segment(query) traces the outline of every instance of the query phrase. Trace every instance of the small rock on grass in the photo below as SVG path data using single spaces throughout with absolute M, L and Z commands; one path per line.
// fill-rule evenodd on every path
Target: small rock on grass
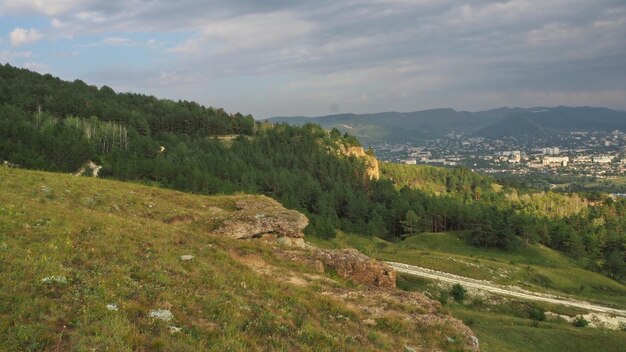
M 67 284 L 68 282 L 67 278 L 63 276 L 46 276 L 48 277 L 44 277 L 41 281 L 42 283 L 51 284 Z
M 179 258 L 183 261 L 188 261 L 193 259 L 195 257 L 192 255 L 183 255 Z
M 161 320 L 167 322 L 171 321 L 173 319 L 173 315 L 171 311 L 164 309 L 158 309 L 156 310 L 151 310 L 149 314 L 149 317 Z

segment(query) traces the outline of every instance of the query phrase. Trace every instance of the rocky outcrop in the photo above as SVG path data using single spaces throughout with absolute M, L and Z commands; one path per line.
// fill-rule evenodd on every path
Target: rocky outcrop
M 418 292 L 408 292 L 400 290 L 359 290 L 340 288 L 327 290 L 324 294 L 343 301 L 347 306 L 359 312 L 364 325 L 377 326 L 380 321 L 390 317 L 399 318 L 404 321 L 416 323 L 420 331 L 428 331 L 429 336 L 443 342 L 447 346 L 446 350 L 465 351 L 480 351 L 479 342 L 472 330 L 461 321 L 441 312 L 441 304 L 429 298 Z M 415 333 L 413 341 L 408 340 L 404 351 L 414 350 L 419 351 L 441 351 L 433 346 L 420 346 L 419 333 Z
M 308 219 L 302 214 L 296 211 L 286 209 L 278 202 L 270 198 L 262 196 L 257 196 L 253 197 L 247 197 L 236 202 L 237 211 L 233 212 L 218 228 L 215 232 L 233 238 L 241 239 L 261 237 L 267 234 L 271 234 L 276 236 L 276 238 L 285 237 L 300 239 L 304 237 L 303 230 L 308 224 Z
M 19 165 L 12 163 L 6 160 L 4 160 L 0 165 L 7 167 L 14 168 L 19 168 Z
M 396 272 L 386 264 L 372 259 L 355 249 L 325 250 L 307 244 L 304 240 L 303 230 L 308 224 L 308 219 L 302 214 L 296 211 L 286 209 L 280 204 L 269 197 L 247 197 L 236 202 L 237 210 L 229 215 L 218 228 L 215 233 L 237 239 L 248 239 L 255 238 L 275 245 L 292 249 L 306 249 L 302 251 L 284 251 L 286 259 L 298 261 L 317 268 L 321 271 L 333 271 L 342 277 L 367 286 L 389 289 L 396 288 Z
M 373 156 L 366 153 L 363 147 L 358 146 L 348 146 L 340 145 L 340 153 L 347 156 L 354 156 L 365 160 L 367 167 L 367 173 L 370 179 L 378 180 L 380 177 L 380 172 L 378 160 Z
M 314 284 L 323 288 L 322 295 L 328 295 L 344 302 L 347 308 L 356 312 L 364 325 L 375 326 L 390 319 L 408 322 L 427 330 L 430 339 L 455 350 L 479 351 L 478 340 L 469 328 L 460 321 L 442 313 L 440 303 L 430 299 L 418 292 L 407 292 L 396 289 L 396 271 L 385 263 L 372 259 L 355 249 L 321 249 L 305 242 L 302 231 L 308 224 L 307 217 L 297 212 L 283 208 L 278 202 L 266 197 L 251 196 L 240 199 L 235 203 L 237 210 L 227 214 L 221 214 L 225 219 L 215 232 L 233 238 L 260 241 L 272 246 L 274 255 L 282 262 L 295 262 L 308 269 L 308 272 L 296 272 L 277 267 L 256 253 L 230 252 L 231 257 L 257 273 L 300 287 Z M 439 350 L 428 344 L 423 345 L 421 338 L 407 337 L 406 342 L 407 350 Z M 323 275 L 324 271 L 332 273 L 365 287 L 347 288 L 337 285 L 336 280 Z M 339 314 L 332 319 L 346 319 Z
M 98 177 L 100 169 L 103 167 L 99 165 L 98 165 L 91 161 L 86 161 L 77 172 L 72 175 L 77 176 L 81 176 L 87 172 L 87 170 L 90 170 L 93 177 Z
M 325 268 L 330 268 L 340 276 L 361 284 L 374 287 L 393 289 L 396 287 L 396 271 L 384 263 L 375 260 L 361 253 L 355 249 L 343 249 L 341 250 L 316 250 L 312 252 L 312 257 L 322 262 Z
M 396 271 L 384 263 L 368 257 L 355 249 L 346 249 L 330 250 L 322 249 L 312 246 L 307 246 L 308 251 L 284 251 L 277 254 L 287 260 L 298 262 L 319 272 L 326 272 L 330 271 L 334 272 L 341 277 L 366 286 L 371 287 L 385 289 L 396 289 Z

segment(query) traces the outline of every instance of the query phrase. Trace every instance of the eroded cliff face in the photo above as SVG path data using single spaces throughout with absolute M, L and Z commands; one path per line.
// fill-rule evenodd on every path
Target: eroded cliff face
M 378 180 L 380 177 L 380 172 L 378 160 L 373 156 L 367 154 L 364 148 L 359 146 L 348 146 L 340 145 L 340 154 L 348 156 L 355 156 L 364 159 L 368 167 L 367 169 L 367 173 L 370 179 Z

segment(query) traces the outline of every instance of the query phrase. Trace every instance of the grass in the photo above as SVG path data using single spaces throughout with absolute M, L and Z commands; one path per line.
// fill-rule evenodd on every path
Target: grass
M 464 321 L 470 320 L 474 322 L 471 326 L 472 330 L 480 337 L 481 351 L 486 352 L 504 352 L 509 351 L 513 352 L 556 351 L 591 351 L 618 352 L 623 350 L 626 339 L 626 332 L 620 331 L 609 331 L 587 328 L 577 328 L 568 324 L 556 323 L 535 322 L 529 319 L 510 316 L 506 314 L 478 311 L 468 308 L 456 308 L 451 311 L 454 316 Z
M 446 330 L 430 331 L 426 334 L 399 333 L 388 327 L 405 326 L 415 331 L 417 323 L 407 323 L 389 316 L 384 326 L 371 327 L 363 323 L 362 312 L 346 306 L 343 301 L 322 293 L 329 288 L 319 284 L 297 287 L 272 276 L 259 274 L 234 259 L 231 253 L 254 254 L 282 270 L 297 274 L 313 273 L 312 269 L 278 260 L 269 246 L 217 237 L 210 232 L 235 209 L 235 202 L 246 195 L 205 197 L 133 184 L 50 173 L 26 171 L 0 167 L 0 351 L 328 351 L 401 350 L 408 341 L 418 340 L 427 348 L 443 347 Z M 166 322 L 150 317 L 151 311 L 160 309 L 169 310 L 173 315 L 172 321 Z M 353 285 L 335 278 L 333 285 L 350 289 Z M 194 255 L 191 261 L 181 261 L 180 255 Z M 116 305 L 119 310 L 108 310 L 109 303 Z
M 465 233 L 426 233 L 413 236 L 399 243 L 391 243 L 378 238 L 372 238 L 339 232 L 336 238 L 329 241 L 315 240 L 318 245 L 329 247 L 353 247 L 368 255 L 379 259 L 406 263 L 482 280 L 489 280 L 499 284 L 519 286 L 529 290 L 571 296 L 624 309 L 626 305 L 626 286 L 603 275 L 583 269 L 573 259 L 542 245 L 531 245 L 515 251 L 505 251 L 494 249 L 481 249 L 468 244 Z
M 479 338 L 481 351 L 485 352 L 496 351 L 549 351 L 590 351 L 594 350 L 622 352 L 626 337 L 626 331 L 612 331 L 588 328 L 578 328 L 569 323 L 556 321 L 539 321 L 533 320 L 531 312 L 536 310 L 553 312 L 573 316 L 584 312 L 578 309 L 543 303 L 507 299 L 493 302 L 480 298 L 474 297 L 470 294 L 465 304 L 457 304 L 450 298 L 446 306 L 447 311 L 470 327 Z M 398 277 L 398 287 L 404 290 L 422 292 L 432 297 L 437 297 L 443 289 L 433 281 L 401 273 Z

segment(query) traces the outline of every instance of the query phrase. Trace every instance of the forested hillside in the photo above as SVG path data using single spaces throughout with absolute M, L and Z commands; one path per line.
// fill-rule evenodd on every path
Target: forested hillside
M 149 183 L 189 192 L 207 194 L 244 192 L 269 195 L 287 207 L 305 212 L 311 221 L 306 233 L 313 236 L 332 237 L 337 230 L 394 240 L 422 232 L 469 231 L 474 245 L 507 249 L 533 242 L 543 243 L 582 260 L 589 267 L 621 280 L 626 273 L 626 200 L 616 201 L 609 199 L 578 212 L 550 216 L 530 209 L 539 209 L 531 198 L 524 203 L 509 200 L 505 193 L 491 191 L 491 180 L 464 169 L 432 172 L 434 185 L 443 180 L 446 184 L 438 192 L 409 187 L 419 175 L 402 175 L 405 186 L 393 182 L 394 177 L 371 180 L 367 175 L 365 162 L 358 157 L 341 155 L 341 146 L 358 144 L 354 137 L 309 124 L 299 127 L 254 122 L 251 116 L 231 115 L 220 109 L 207 108 L 191 102 L 176 102 L 130 93 L 119 94 L 106 87 L 96 88 L 80 81 L 64 82 L 49 75 L 41 75 L 6 65 L 0 67 L 0 159 L 26 168 L 72 172 L 89 159 L 102 165 L 102 177 Z
M 501 108 L 476 112 L 458 111 L 447 108 L 402 113 L 398 112 L 386 112 L 371 114 L 342 114 L 314 117 L 295 116 L 291 117 L 274 117 L 269 121 L 301 125 L 307 123 L 316 123 L 325 128 L 336 128 L 354 135 L 366 144 L 418 142 L 428 139 L 441 138 L 452 132 L 497 139 L 509 136 L 540 136 L 549 132 L 568 132 L 586 130 L 601 131 L 624 130 L 626 126 L 626 112 L 604 108 L 584 107 L 568 107 L 560 106 L 555 108 L 546 107 L 524 108 Z

